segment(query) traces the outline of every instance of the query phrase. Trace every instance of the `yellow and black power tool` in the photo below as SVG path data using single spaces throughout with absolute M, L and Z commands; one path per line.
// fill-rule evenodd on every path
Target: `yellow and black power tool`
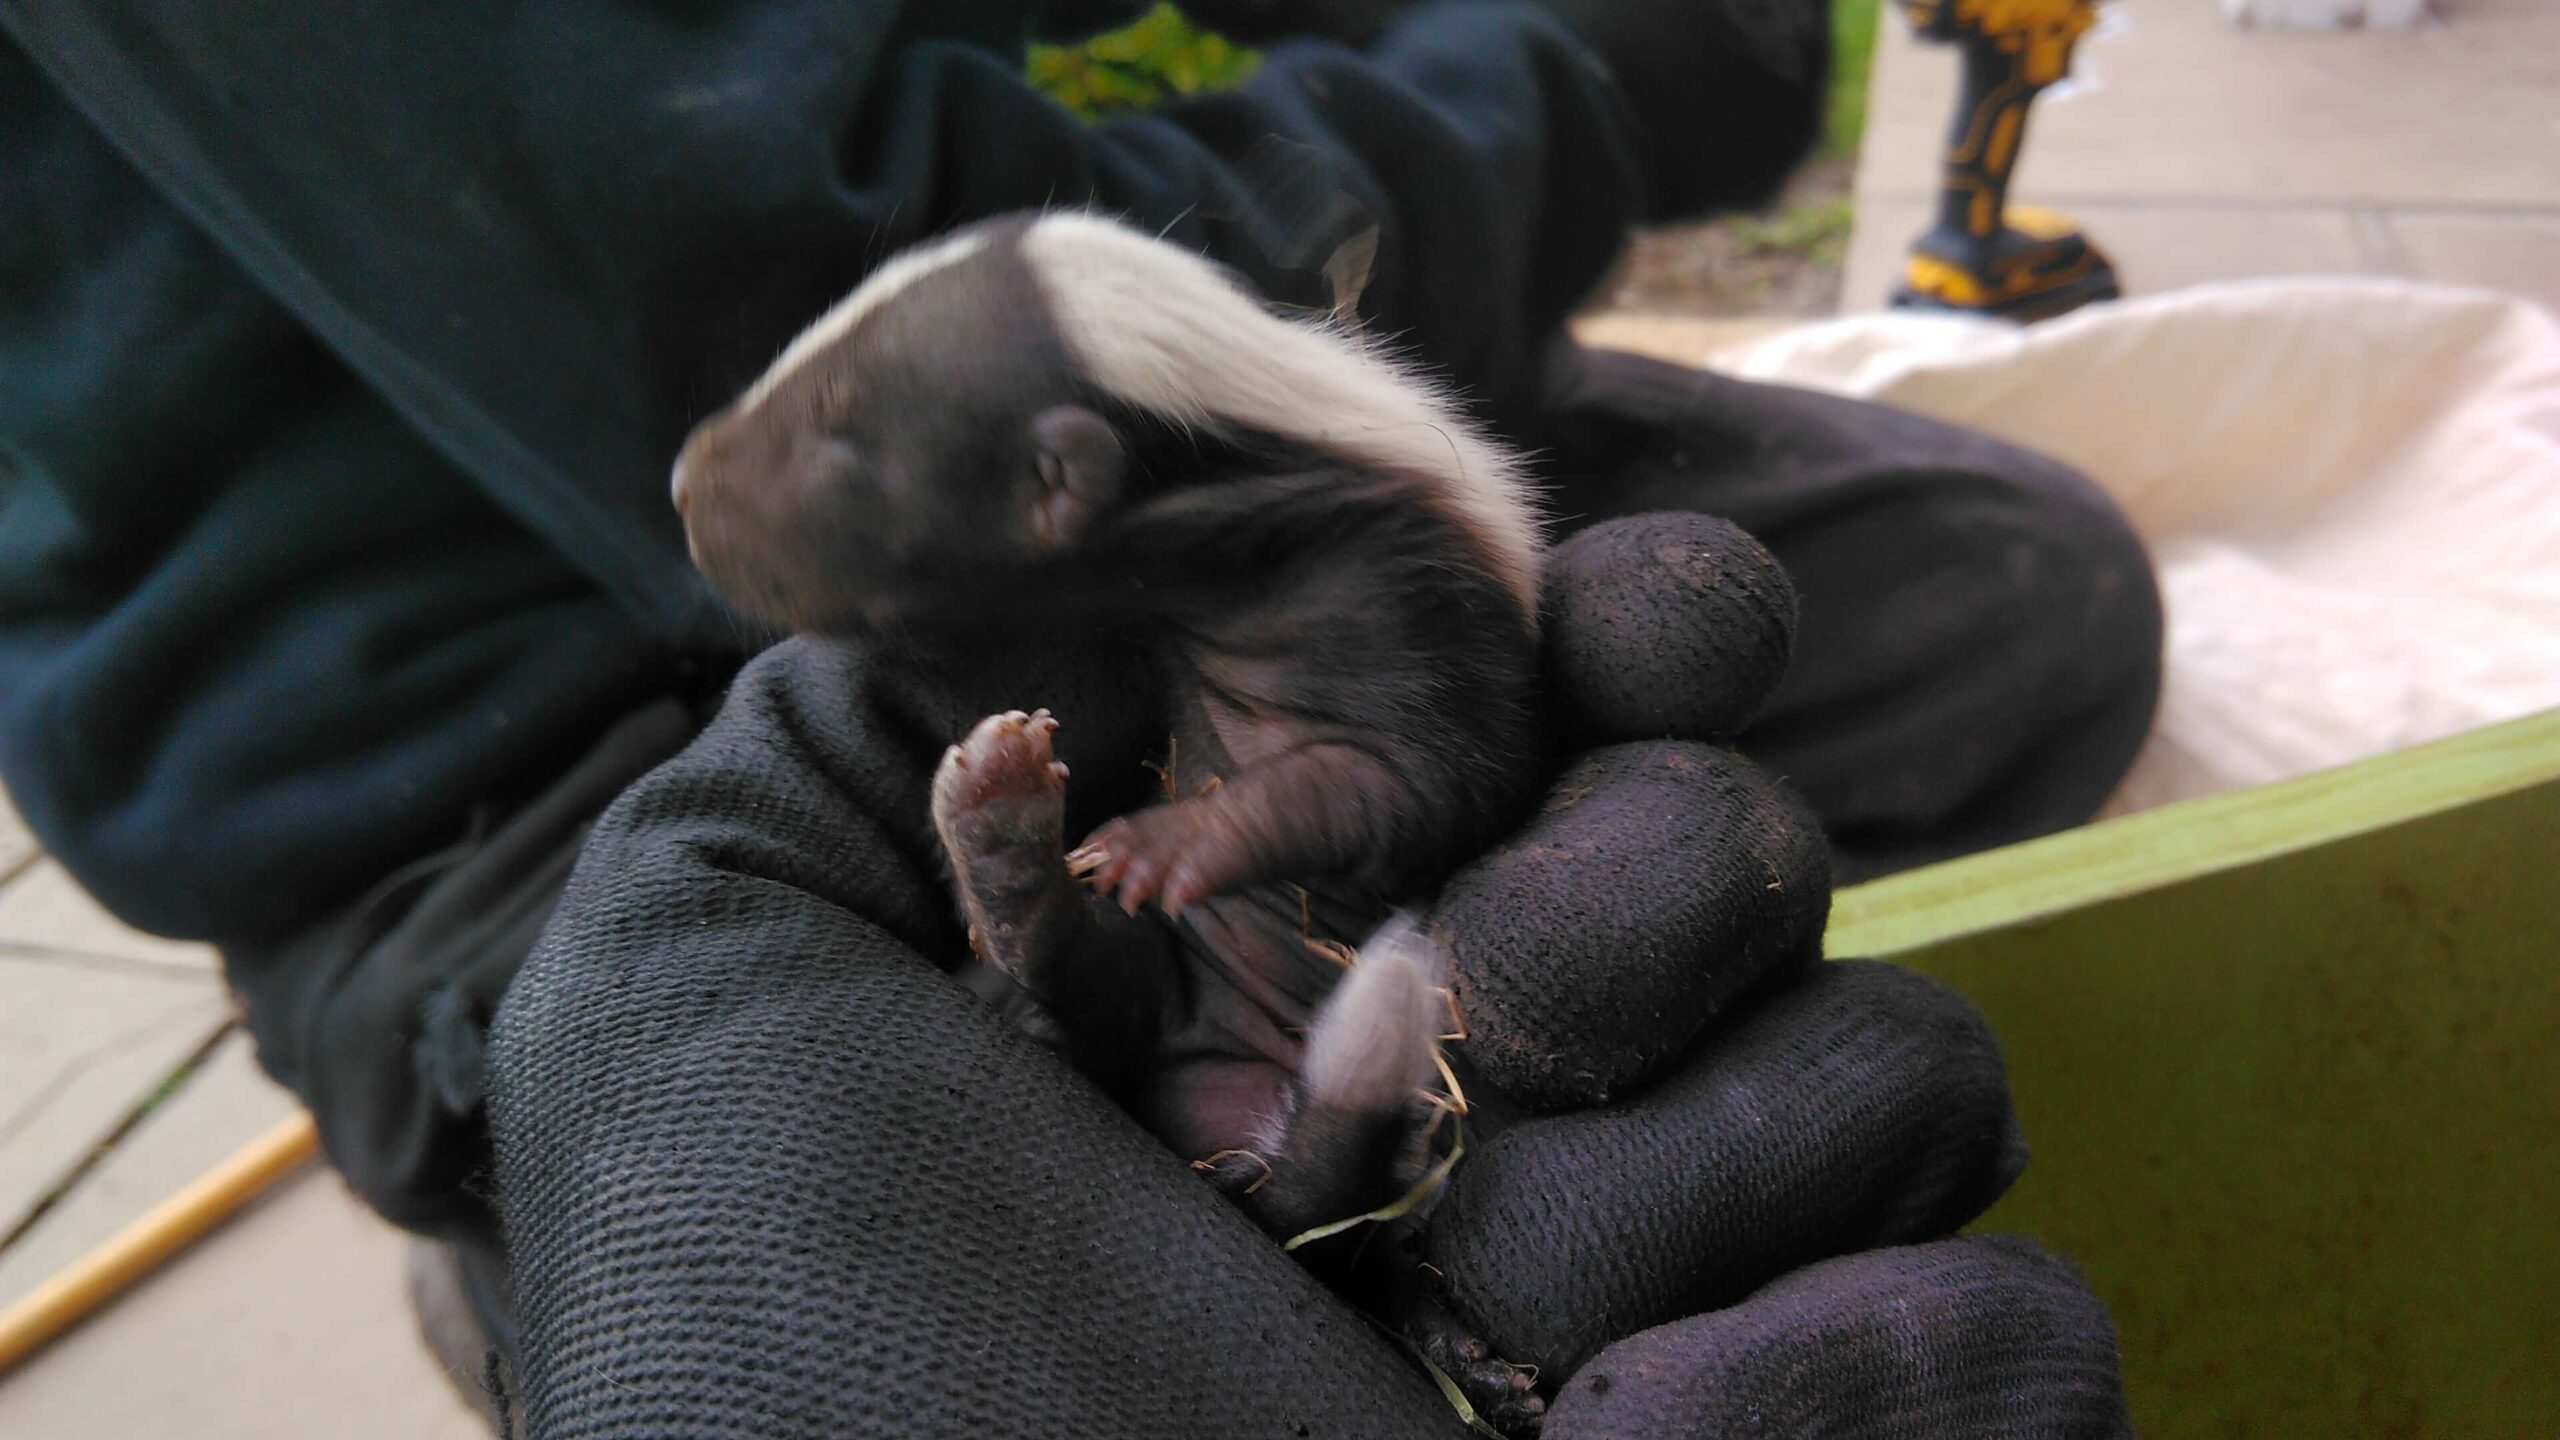
M 1905 16 L 1921 38 L 1954 43 L 1962 54 L 1963 88 L 1944 159 L 1943 186 L 1934 226 L 1916 238 L 1892 302 L 1897 306 L 1986 314 L 2027 322 L 2121 294 L 2112 266 L 2067 220 L 2048 212 L 2008 206 L 2006 194 L 2034 95 L 2066 76 L 2072 47 L 2095 20 L 2096 0 L 1897 0 Z

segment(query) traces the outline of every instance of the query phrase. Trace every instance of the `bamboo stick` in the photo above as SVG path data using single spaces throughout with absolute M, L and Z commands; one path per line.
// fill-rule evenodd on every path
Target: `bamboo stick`
M 317 1134 L 309 1113 L 299 1111 L 125 1227 L 0 1314 L 0 1374 L 5 1374 L 125 1289 L 219 1225 L 316 1152 Z

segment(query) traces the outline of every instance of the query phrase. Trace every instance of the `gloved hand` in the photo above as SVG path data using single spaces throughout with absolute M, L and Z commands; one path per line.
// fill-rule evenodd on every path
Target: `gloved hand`
M 704 737 L 613 806 L 501 1012 L 490 1054 L 499 1187 L 522 1330 L 521 1378 L 530 1435 L 1424 1436 L 1460 1433 L 1451 1409 L 1409 1361 L 1051 1055 L 1008 1029 L 936 968 L 963 950 L 926 821 L 926 783 L 940 749 L 981 715 L 1030 701 L 1072 718 L 1057 740 L 1075 775 L 1068 832 L 1138 800 L 1151 780 L 1133 764 L 1160 723 L 1143 662 L 1107 637 L 1026 632 L 963 670 L 894 650 L 791 641 L 751 665 Z M 1550 648 L 1566 732 L 1589 748 L 1563 767 L 1545 811 L 1452 885 L 1432 917 L 1456 953 L 1475 1141 L 1423 1237 L 1455 1308 L 1507 1357 L 1562 1381 L 1547 1433 L 1628 1437 L 1822 1426 L 1851 1433 L 2116 1434 L 2124 1422 L 2106 1317 L 2068 1269 L 2020 1245 L 1941 1238 L 1999 1194 L 2021 1160 L 1996 1052 L 1978 1017 L 1947 991 L 1887 967 L 1815 959 L 1829 885 L 1813 820 L 1765 773 L 1707 742 L 1736 728 L 1774 676 L 1788 602 L 1765 558 L 1725 526 L 1681 516 L 1586 531 L 1555 557 Z
M 1660 512 L 1592 525 L 1551 554 L 1545 579 L 1549 685 L 1560 731 L 1574 750 L 1541 815 L 1451 883 L 1430 919 L 1451 947 L 1467 1039 L 1452 1047 L 1482 1133 L 1429 1224 L 1424 1247 L 1454 1306 L 1509 1361 L 1566 1381 L 1547 1426 L 1549 1436 L 1757 1433 L 2109 1433 L 2123 1422 L 2108 1321 L 2067 1267 L 2018 1242 L 1940 1239 L 1994 1201 L 2025 1162 L 1993 1038 L 1966 1003 L 1924 978 L 1871 962 L 1818 960 L 1831 880 L 1815 818 L 1774 776 L 1725 749 L 1784 671 L 1795 596 L 1768 553 L 1726 522 Z

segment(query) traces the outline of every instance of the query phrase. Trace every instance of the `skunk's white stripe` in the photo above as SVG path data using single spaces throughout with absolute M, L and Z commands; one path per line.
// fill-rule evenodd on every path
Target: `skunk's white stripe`
M 1398 914 L 1361 947 L 1356 960 L 1310 1025 L 1300 1078 L 1309 1104 L 1356 1112 L 1381 1112 L 1405 1106 L 1434 1073 L 1433 1057 L 1444 1017 L 1436 992 L 1442 967 L 1437 949 L 1408 915 Z
M 1478 432 L 1435 388 L 1399 367 L 1359 338 L 1327 324 L 1281 320 L 1203 258 L 1092 214 L 1065 212 L 1043 216 L 1024 233 L 1020 246 L 1068 349 L 1093 383 L 1126 402 L 1178 421 L 1214 428 L 1222 422 L 1278 435 L 1374 468 L 1434 479 L 1448 509 L 1486 544 L 1500 576 L 1535 621 L 1539 529 L 1518 460 Z
M 981 230 L 967 230 L 932 244 L 904 251 L 873 270 L 860 285 L 796 336 L 761 377 L 744 393 L 738 404 L 738 414 L 745 415 L 760 406 L 784 381 L 822 351 L 851 332 L 861 320 L 898 292 L 931 273 L 964 261 L 985 248 L 988 236 Z

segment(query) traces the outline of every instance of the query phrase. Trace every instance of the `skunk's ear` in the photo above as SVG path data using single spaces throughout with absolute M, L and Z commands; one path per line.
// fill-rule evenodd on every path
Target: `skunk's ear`
M 1118 500 L 1124 489 L 1127 459 L 1118 435 L 1106 418 L 1083 406 L 1065 403 L 1042 411 L 1029 422 L 1029 439 L 1037 480 L 1028 522 L 1032 535 L 1042 544 L 1056 549 L 1071 545 Z

